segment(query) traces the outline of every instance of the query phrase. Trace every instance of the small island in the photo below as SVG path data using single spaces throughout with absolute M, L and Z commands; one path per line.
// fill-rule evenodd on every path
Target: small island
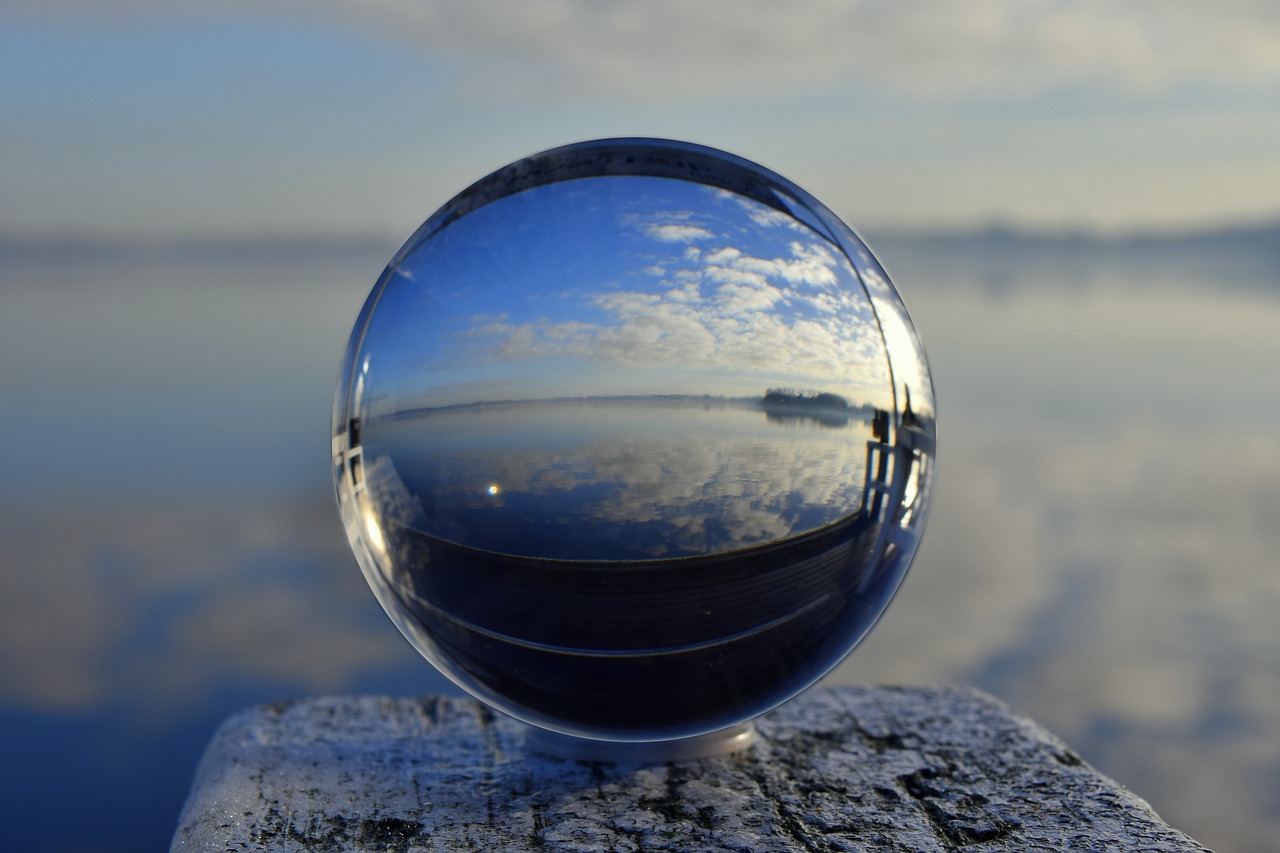
M 818 411 L 836 413 L 848 413 L 850 408 L 846 400 L 835 393 L 811 391 L 792 388 L 768 388 L 765 393 L 761 402 L 765 408 L 792 409 L 807 412 Z
M 783 387 L 767 389 L 763 397 L 757 402 L 771 422 L 792 423 L 803 421 L 826 427 L 846 427 L 856 412 L 842 396 L 829 392 L 822 392 Z

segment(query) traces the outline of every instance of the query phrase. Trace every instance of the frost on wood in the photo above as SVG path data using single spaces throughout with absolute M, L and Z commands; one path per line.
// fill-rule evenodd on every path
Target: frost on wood
M 749 749 L 731 756 L 651 766 L 580 762 L 543 757 L 526 751 L 524 725 L 493 714 L 472 699 L 340 697 L 250 709 L 226 721 L 199 766 L 174 842 L 173 851 L 586 851 L 928 851 L 1097 850 L 1202 851 L 1206 848 L 1160 821 L 1147 804 L 1093 769 L 1045 730 L 985 694 L 962 688 L 839 687 L 814 689 L 757 721 L 759 736 Z

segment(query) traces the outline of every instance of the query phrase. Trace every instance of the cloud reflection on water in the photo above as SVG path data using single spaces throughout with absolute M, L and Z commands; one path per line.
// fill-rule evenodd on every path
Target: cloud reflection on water
M 961 681 L 988 688 L 1045 723 L 1101 768 L 1131 786 L 1172 823 L 1218 849 L 1266 849 L 1280 832 L 1280 809 L 1270 796 L 1280 765 L 1280 671 L 1280 638 L 1271 615 L 1280 610 L 1280 576 L 1272 570 L 1280 545 L 1280 387 L 1271 366 L 1280 362 L 1280 308 L 1275 265 L 1266 268 L 1270 279 L 1243 276 L 1233 253 L 1215 268 L 1215 256 L 1197 257 L 1194 264 L 1112 263 L 1109 258 L 1046 259 L 1043 255 L 932 258 L 899 250 L 909 277 L 924 287 L 911 290 L 913 315 L 931 349 L 944 414 L 942 472 L 926 542 L 897 602 L 863 648 L 836 674 L 843 680 Z M 992 286 L 991 270 L 1015 288 Z
M 862 506 L 869 423 L 848 413 L 822 421 L 820 415 L 781 417 L 752 401 L 687 398 L 602 399 L 460 407 L 364 424 L 362 428 L 367 485 L 383 515 L 453 542 L 500 550 L 494 538 L 533 556 L 551 556 L 537 548 L 567 549 L 575 541 L 610 542 L 613 553 L 574 553 L 576 558 L 636 559 L 722 552 L 797 535 L 853 514 Z M 520 537 L 507 533 L 513 526 L 525 531 Z
M 76 501 L 8 505 L 0 519 L 6 569 L 0 576 L 0 704 L 68 712 L 123 706 L 160 721 L 194 712 L 224 683 L 258 682 L 273 690 L 338 691 L 367 674 L 403 662 L 406 647 L 386 626 L 353 564 L 330 501 L 320 498 L 237 501 L 209 496 L 186 496 L 179 500 L 139 499 L 117 508 Z
M 1152 802 L 1166 819 L 1219 850 L 1267 850 L 1280 835 L 1280 715 L 1279 574 L 1280 518 L 1280 345 L 1276 266 L 1247 266 L 1238 254 L 1161 264 L 983 253 L 976 262 L 946 252 L 939 263 L 900 245 L 886 252 L 929 347 L 942 399 L 941 479 L 920 557 L 884 620 L 836 675 L 847 681 L 977 683 L 1037 717 L 1093 762 Z M 199 277 L 177 288 L 176 262 L 97 263 L 116 308 L 96 291 L 52 284 L 68 267 L 47 259 L 7 267 L 0 350 L 29 373 L 5 400 L 29 419 L 6 437 L 31 449 L 0 517 L 0 696 L 6 708 L 88 719 L 125 705 L 159 731 L 180 725 L 226 683 L 241 686 L 235 704 L 289 693 L 366 689 L 368 671 L 395 671 L 404 694 L 444 688 L 385 619 L 354 564 L 328 494 L 325 431 L 337 343 L 350 319 L 331 265 L 239 260 L 228 273 L 206 258 Z M 167 307 L 166 360 L 152 370 L 215 378 L 199 385 L 144 384 L 129 395 L 95 394 L 114 425 L 145 415 L 172 434 L 173 453 L 151 453 L 150 465 L 167 469 L 180 457 L 199 473 L 159 491 L 121 490 L 116 468 L 94 460 L 97 444 L 70 444 L 46 395 L 75 402 L 81 375 L 74 347 L 92 331 L 91 377 L 107 382 L 110 352 L 133 368 L 148 364 L 147 306 L 154 295 Z M 223 436 L 188 432 L 187 401 L 238 385 L 240 365 L 258 363 L 253 401 L 269 401 L 268 420 L 256 420 L 251 482 L 299 483 L 297 455 L 318 468 L 309 497 L 259 495 L 245 504 L 209 494 L 204 482 L 224 483 L 236 446 Z M 131 763 L 155 748 L 146 734 L 113 732 Z M 300 318 L 287 291 L 329 282 Z M 219 329 L 240 334 L 241 351 L 229 367 L 222 362 Z M 106 761 L 77 771 L 105 788 L 117 769 Z M 366 257 L 337 276 L 371 281 L 378 260 Z M 218 291 L 228 305 L 210 312 L 210 290 L 228 278 L 245 286 Z M 168 791 L 189 783 L 188 768 L 154 783 Z M 92 315 L 63 316 L 68 289 Z M 230 406 L 214 426 L 244 418 L 245 407 Z M 114 447 L 134 435 L 122 426 L 106 435 Z M 30 797 L 14 806 L 36 812 L 44 803 Z M 293 447 L 313 428 L 314 449 Z M 139 790 L 136 813 L 152 807 Z
M 1271 570 L 1280 542 L 1274 519 L 1280 511 L 1280 435 L 1255 429 L 1237 431 L 1227 451 L 1193 426 L 1178 423 L 1156 430 L 1128 422 L 1085 433 L 1047 427 L 1035 438 L 1054 444 L 1054 454 L 1044 454 L 1038 441 L 968 435 L 952 440 L 924 548 L 895 606 L 867 642 L 833 677 L 842 680 L 961 681 L 989 689 L 1045 723 L 1093 762 L 1150 800 L 1163 815 L 1201 839 L 1236 838 L 1238 849 L 1261 849 L 1280 827 L 1280 814 L 1264 792 L 1280 765 L 1279 679 L 1274 663 L 1280 651 L 1273 615 L 1280 606 L 1280 575 Z M 1224 833 L 1224 815 L 1238 825 Z

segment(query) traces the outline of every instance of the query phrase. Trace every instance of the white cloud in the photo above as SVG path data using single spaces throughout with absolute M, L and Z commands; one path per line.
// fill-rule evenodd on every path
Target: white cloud
M 690 225 L 668 223 L 666 224 L 649 224 L 645 229 L 647 235 L 662 242 L 671 243 L 687 243 L 714 238 L 712 233 L 703 228 Z
M 603 369 L 616 370 L 640 365 L 739 377 L 756 376 L 763 385 L 790 382 L 837 392 L 856 402 L 887 406 L 889 383 L 882 340 L 868 302 L 861 297 L 854 271 L 847 262 L 811 236 L 810 243 L 788 242 L 788 257 L 756 257 L 735 246 L 712 245 L 702 251 L 659 249 L 663 255 L 647 267 L 632 289 L 608 289 L 582 293 L 577 302 L 608 315 L 598 323 L 547 317 L 521 324 L 485 321 L 458 333 L 458 341 L 479 341 L 483 352 L 502 361 L 529 362 L 544 358 L 574 358 Z M 687 211 L 623 216 L 622 224 L 656 243 L 670 243 L 693 233 L 713 237 L 710 231 L 687 223 L 697 218 Z M 721 393 L 718 383 L 699 391 Z M 654 266 L 668 273 L 654 281 Z
M 701 301 L 700 287 L 694 282 L 688 282 L 678 288 L 674 288 L 666 292 L 665 297 L 670 300 L 677 302 L 695 303 Z
M 748 215 L 755 224 L 764 227 L 785 227 L 802 232 L 806 229 L 804 225 L 789 215 L 778 210 L 757 205 L 751 205 L 748 209 Z
M 718 300 L 724 313 L 731 316 L 760 311 L 767 311 L 783 298 L 781 291 L 763 282 L 730 282 L 722 285 L 718 291 Z
M 767 280 L 765 276 L 759 273 L 736 268 L 709 265 L 702 272 L 702 277 L 707 280 L 723 284 L 738 284 L 748 286 L 764 286 Z
M 710 0 L 695 4 L 664 0 L 639 3 L 560 0 L 514 4 L 492 0 L 452 3 L 439 0 L 275 0 L 220 4 L 215 11 L 194 0 L 138 0 L 110 5 L 110 14 L 83 0 L 26 1 L 9 4 L 8 15 L 47 19 L 116 21 L 129 12 L 141 18 L 260 16 L 372 33 L 455 64 L 468 95 L 549 99 L 620 96 L 640 100 L 749 96 L 807 89 L 850 79 L 912 91 L 1042 90 L 1065 82 L 1094 80 L 1123 87 L 1156 88 L 1185 81 L 1275 80 L 1280 71 L 1280 6 L 1255 0 L 1142 2 L 986 0 L 947 4 L 908 0 L 807 0 L 784 4 L 758 0 Z
M 788 294 L 789 298 L 806 301 L 810 305 L 816 310 L 833 315 L 839 313 L 845 304 L 845 300 L 838 299 L 830 294 L 826 292 L 807 297 L 803 297 L 795 294 Z
M 332 17 L 386 28 L 438 54 L 452 56 L 480 77 L 482 88 L 529 91 L 530 85 L 553 85 L 560 91 L 669 99 L 673 93 L 714 96 L 805 88 L 842 79 L 866 78 L 874 84 L 926 91 L 1046 86 L 1077 79 L 1100 78 L 1123 86 L 1152 87 L 1190 79 L 1274 78 L 1280 71 L 1280 13 L 1274 5 L 1246 0 L 1210 4 L 1189 0 L 1157 4 L 1092 0 L 1046 4 L 1014 0 L 979 0 L 962 4 L 925 3 L 920 0 L 813 0 L 785 4 L 720 0 L 695 4 L 667 0 L 638 4 L 565 0 L 513 6 L 491 2 L 425 3 L 415 0 L 329 0 L 324 9 Z M 504 74 L 514 63 L 535 71 L 513 80 Z
M 776 275 L 791 284 L 828 287 L 837 285 L 837 277 L 833 269 L 837 262 L 834 254 L 825 246 L 815 243 L 802 244 L 794 241 L 789 247 L 792 254 L 791 259 L 744 259 L 739 262 L 741 268 L 757 271 L 767 275 Z
M 743 255 L 739 249 L 733 247 L 723 247 L 710 252 L 703 260 L 710 265 L 720 265 L 731 264 Z

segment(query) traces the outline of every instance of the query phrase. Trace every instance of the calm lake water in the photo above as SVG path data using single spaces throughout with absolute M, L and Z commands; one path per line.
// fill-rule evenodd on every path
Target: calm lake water
M 891 609 L 866 642 L 831 677 L 834 681 L 953 682 L 983 687 L 1040 720 L 1100 768 L 1148 799 L 1167 820 L 1220 851 L 1274 849 L 1280 833 L 1280 583 L 1280 373 L 1280 271 L 1273 249 L 1047 245 L 999 241 L 874 240 L 913 314 L 932 360 L 939 407 L 938 493 L 920 555 Z M 7 454 L 0 520 L 0 778 L 13 849 L 104 851 L 166 848 L 201 751 L 220 719 L 246 704 L 334 692 L 454 692 L 398 635 L 364 583 L 342 535 L 329 481 L 329 416 L 338 358 L 356 311 L 393 246 L 298 246 L 132 251 L 55 247 L 0 252 L 0 389 Z
M 622 399 L 610 398 L 474 405 L 368 422 L 362 427 L 366 475 L 371 491 L 407 492 L 416 507 L 413 516 L 396 520 L 459 544 L 510 554 L 572 560 L 644 560 L 721 553 L 799 535 L 847 517 L 862 507 L 870 420 L 850 417 L 785 417 L 766 411 L 755 401 L 667 397 Z

